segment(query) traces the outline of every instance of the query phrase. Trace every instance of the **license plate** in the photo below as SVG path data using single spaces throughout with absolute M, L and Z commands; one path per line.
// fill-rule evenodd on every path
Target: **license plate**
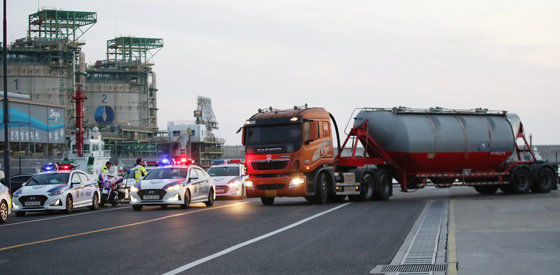
M 145 200 L 150 200 L 159 199 L 159 195 L 144 195 L 143 198 Z
M 277 193 L 276 194 L 276 190 L 265 190 L 265 196 L 268 197 L 275 197 Z
M 41 202 L 39 201 L 27 201 L 26 203 L 25 201 L 25 206 L 40 206 L 41 204 Z

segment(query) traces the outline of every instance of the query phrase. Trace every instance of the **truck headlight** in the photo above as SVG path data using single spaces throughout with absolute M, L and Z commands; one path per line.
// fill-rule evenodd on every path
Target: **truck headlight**
M 249 180 L 245 181 L 245 186 L 248 188 L 253 188 L 254 186 L 252 181 L 247 181 Z
M 289 184 L 289 188 L 297 188 L 297 187 L 305 182 L 305 179 L 302 177 L 298 177 L 300 176 L 292 178 Z

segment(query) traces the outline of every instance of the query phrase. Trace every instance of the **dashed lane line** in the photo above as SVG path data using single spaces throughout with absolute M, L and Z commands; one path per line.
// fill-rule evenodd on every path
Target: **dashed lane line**
M 225 208 L 233 206 L 245 204 L 250 202 L 239 202 L 241 203 L 230 204 L 222 206 L 203 209 L 175 214 L 153 219 L 117 226 L 105 228 L 79 233 L 67 235 L 62 236 L 43 240 L 14 245 L 0 248 L 0 252 L 17 248 L 34 245 L 46 243 L 65 239 L 83 236 L 103 232 L 115 230 L 124 228 L 131 227 L 154 222 L 168 219 L 196 213 L 206 211 L 217 209 Z
M 350 202 L 346 203 L 306 218 L 297 222 L 279 229 L 244 242 L 230 247 L 226 249 L 213 254 L 209 256 L 205 257 L 193 262 L 186 264 L 171 271 L 164 273 L 164 275 L 172 275 L 180 273 L 199 265 L 232 252 L 236 250 L 272 236 L 285 231 L 302 224 L 321 216 L 331 212 L 339 209 L 352 203 Z
M 115 208 L 103 210 L 91 211 L 82 213 L 78 213 L 69 215 L 66 215 L 54 217 L 45 218 L 41 219 L 31 220 L 20 222 L 5 224 L 0 226 L 0 228 L 11 226 L 24 224 L 37 222 L 51 220 L 63 218 L 67 218 L 84 215 L 97 213 L 110 211 L 121 210 L 126 208 L 124 207 L 117 207 L 119 208 Z

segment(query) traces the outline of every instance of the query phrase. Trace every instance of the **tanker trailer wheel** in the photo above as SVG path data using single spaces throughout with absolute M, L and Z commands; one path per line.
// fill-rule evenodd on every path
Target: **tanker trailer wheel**
M 538 174 L 537 181 L 533 183 L 532 187 L 532 191 L 536 193 L 547 193 L 551 191 L 555 182 L 554 177 L 554 172 L 550 169 L 547 167 L 542 167 L 538 170 Z
M 327 178 L 324 173 L 320 173 L 317 177 L 316 186 L 316 191 L 314 199 L 314 202 L 318 204 L 323 204 L 327 203 L 328 195 L 328 185 Z
M 531 188 L 532 184 L 532 178 L 530 173 L 528 169 L 522 168 L 516 170 L 513 174 L 513 178 L 511 181 L 510 186 L 514 194 L 524 194 L 529 192 Z
M 391 194 L 392 180 L 392 178 L 387 171 L 380 171 L 377 175 L 377 188 L 374 193 L 373 195 L 373 199 L 376 200 L 388 200 Z
M 478 186 L 474 186 L 474 188 L 478 193 L 483 194 L 492 194 L 496 193 L 499 187 L 498 185 L 476 185 Z

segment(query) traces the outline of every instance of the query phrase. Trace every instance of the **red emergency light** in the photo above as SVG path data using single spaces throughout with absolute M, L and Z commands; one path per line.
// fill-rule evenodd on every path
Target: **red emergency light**
M 178 156 L 180 157 L 175 157 L 174 160 L 176 165 L 187 165 L 192 164 L 195 162 L 191 159 L 190 159 L 186 156 Z

